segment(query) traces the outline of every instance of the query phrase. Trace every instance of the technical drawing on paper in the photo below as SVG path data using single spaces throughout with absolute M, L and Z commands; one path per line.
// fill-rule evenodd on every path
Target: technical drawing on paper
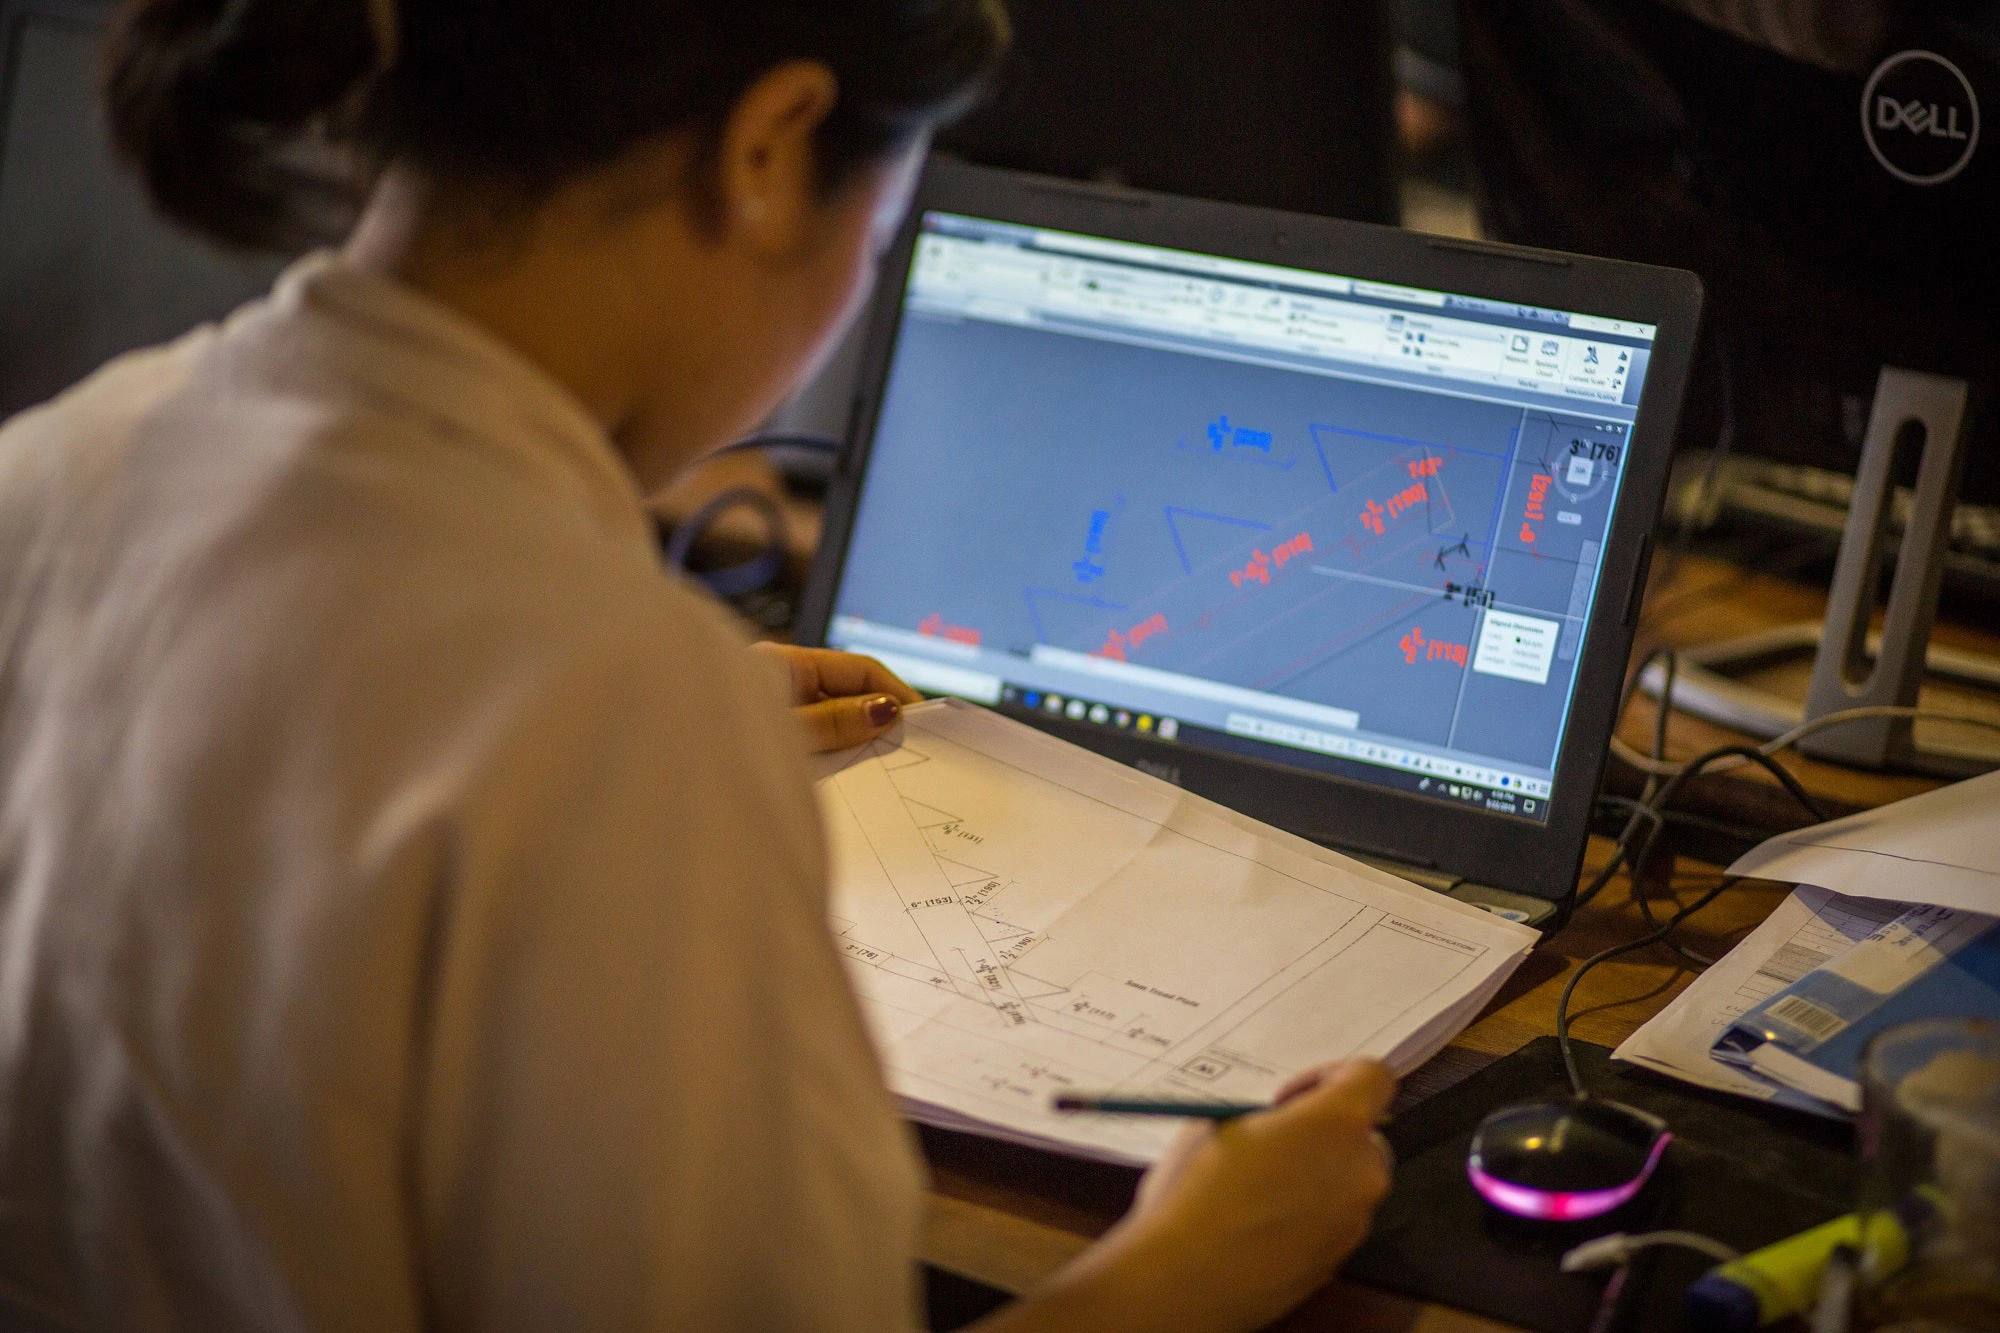
M 1044 1110 L 1051 1094 L 1069 1087 L 1147 1089 L 1220 1098 L 1262 1098 L 1299 1067 L 1348 1054 L 1427 1055 L 1447 1019 L 1497 987 L 1532 937 L 1518 927 L 1353 872 L 1333 855 L 1290 847 L 1178 790 L 968 705 L 936 704 L 910 712 L 899 743 L 866 746 L 819 786 L 834 855 L 833 925 L 899 1094 L 910 1104 L 945 1110 L 927 1118 L 992 1120 L 1022 1136 L 1073 1139 L 1109 1155 L 1140 1161 L 1154 1154 L 1170 1125 L 1058 1120 Z

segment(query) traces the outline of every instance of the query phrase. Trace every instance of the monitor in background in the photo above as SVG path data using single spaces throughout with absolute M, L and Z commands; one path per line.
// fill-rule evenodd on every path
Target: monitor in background
M 941 137 L 939 147 L 977 163 L 1076 179 L 1107 181 L 1189 196 L 1385 223 L 1399 220 L 1390 38 L 1383 0 L 1008 0 L 1016 39 L 1010 64 L 989 104 Z
M 1687 447 L 1706 450 L 1725 434 L 1740 455 L 1853 474 L 1881 369 L 1885 365 L 1970 379 L 1988 390 L 2000 381 L 2000 245 L 2000 137 L 1986 120 L 2000 110 L 2000 3 L 1890 5 L 1873 0 L 1734 7 L 1644 0 L 1467 0 L 1462 27 L 1472 137 L 1485 227 L 1495 238 L 1687 268 L 1702 274 L 1711 299 L 1704 346 L 1682 428 Z M 2000 412 L 1974 420 L 1961 495 L 1972 503 L 2000 505 Z
M 1007 0 L 1015 36 L 1008 66 L 988 103 L 938 137 L 940 151 L 982 165 L 1319 215 L 1393 224 L 1400 218 L 1399 164 L 1393 119 L 1392 45 L 1384 0 Z M 859 335 L 849 338 L 823 372 L 772 420 L 772 432 L 840 436 L 847 424 L 861 352 Z M 788 477 L 815 490 L 824 485 L 829 462 L 819 455 L 784 455 Z
M 1683 439 L 1693 449 L 1715 449 L 1701 468 L 1737 515 L 1842 538 L 1825 622 L 1705 647 L 1684 657 L 1674 702 L 1732 727 L 1770 736 L 1850 706 L 1917 704 L 1940 577 L 2000 596 L 2000 245 L 2000 140 L 1986 123 L 2000 105 L 2000 2 L 1894 4 L 1884 0 L 1721 6 L 1674 0 L 1466 0 L 1462 26 L 1470 125 L 1488 229 L 1498 238 L 1694 269 L 1710 290 L 1707 355 L 1691 394 Z M 1801 745 L 1818 757 L 1963 775 L 2000 763 L 1990 738 L 1935 733 L 1919 741 L 1908 719 L 1879 718 L 1816 733 Z M 1737 679 L 1790 653 L 1817 657 L 1803 704 Z M 2000 689 L 2000 662 L 1932 650 L 1932 673 L 1975 691 Z M 1865 646 L 1892 542 L 1897 576 L 1884 605 L 1881 649 Z
M 111 5 L 37 0 L 0 0 L 0 419 L 58 393 L 116 354 L 171 338 L 268 289 L 278 262 L 233 256 L 172 228 L 152 213 L 139 184 L 112 157 L 98 104 L 98 46 Z
M 1642 390 L 1658 331 L 1652 325 L 930 211 L 923 216 L 825 641 L 877 656 L 915 685 L 1015 711 L 1368 783 L 1436 801 L 1545 822 Z

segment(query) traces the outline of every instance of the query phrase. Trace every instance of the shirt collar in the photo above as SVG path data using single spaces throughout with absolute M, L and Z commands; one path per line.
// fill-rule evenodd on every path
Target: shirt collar
M 508 450 L 547 473 L 602 521 L 652 546 L 654 529 L 636 480 L 601 424 L 564 385 L 475 321 L 407 286 L 353 267 L 331 251 L 301 258 L 278 279 L 268 308 L 277 318 L 335 330 L 331 371 L 406 410 L 414 409 Z

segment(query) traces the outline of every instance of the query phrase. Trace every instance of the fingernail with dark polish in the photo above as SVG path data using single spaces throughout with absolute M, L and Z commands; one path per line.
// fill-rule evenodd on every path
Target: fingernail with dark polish
M 877 727 L 885 727 L 895 722 L 900 715 L 901 705 L 892 697 L 884 695 L 869 699 L 865 706 L 865 712 L 871 724 Z

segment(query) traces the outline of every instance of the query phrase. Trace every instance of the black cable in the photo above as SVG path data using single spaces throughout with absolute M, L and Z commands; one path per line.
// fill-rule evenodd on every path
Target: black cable
M 1771 831 L 1744 824 L 1737 824 L 1687 811 L 1656 812 L 1633 798 L 1609 793 L 1600 793 L 1597 799 L 1600 804 L 1618 807 L 1619 811 L 1629 814 L 1640 810 L 1640 818 L 1664 820 L 1669 826 L 1711 833 L 1740 842 L 1757 843 L 1766 839 Z
M 782 512 L 770 497 L 749 487 L 735 487 L 716 495 L 673 529 L 665 548 L 666 562 L 704 583 L 718 597 L 731 598 L 746 596 L 771 586 L 784 571 L 787 557 L 787 535 Z M 724 569 L 697 573 L 687 569 L 689 554 L 724 512 L 737 507 L 751 507 L 763 519 L 767 531 L 766 544 L 746 561 Z M 700 462 L 737 452 L 781 448 L 837 455 L 844 443 L 835 437 L 811 433 L 774 432 L 754 435 L 722 446 L 703 456 Z
M 1724 758 L 1741 757 L 1763 768 L 1773 776 L 1794 800 L 1818 822 L 1827 822 L 1833 817 L 1793 775 L 1772 757 L 1756 747 L 1742 744 L 1732 744 L 1711 750 L 1691 761 L 1667 781 L 1655 802 L 1656 808 L 1664 810 L 1683 785 L 1706 768 Z
M 1577 1067 L 1570 1038 L 1568 1008 L 1573 994 L 1583 977 L 1600 964 L 1615 957 L 1647 947 L 1659 941 L 1696 912 L 1710 904 L 1726 890 L 1741 882 L 1737 876 L 1726 879 L 1643 937 L 1604 950 L 1581 963 L 1567 981 L 1558 1001 L 1556 1020 L 1556 1034 L 1566 1073 L 1574 1094 L 1580 1099 L 1590 1096 Z
M 1600 792 L 1596 798 L 1598 805 L 1616 807 L 1614 811 L 1607 813 L 1600 811 L 1600 817 L 1614 817 L 1619 813 L 1624 813 L 1629 824 L 1632 819 L 1658 820 L 1666 816 L 1652 809 L 1651 805 L 1640 800 L 1607 792 Z
M 1684 765 L 1647 804 L 1656 812 L 1664 812 L 1687 781 L 1722 759 L 1732 757 L 1744 758 L 1762 767 L 1774 776 L 1790 796 L 1818 822 L 1826 822 L 1833 817 L 1803 786 L 1795 777 L 1771 756 L 1754 747 L 1740 744 L 1732 744 L 1709 751 Z M 1661 826 L 1656 822 L 1636 854 L 1628 853 L 1627 859 L 1635 870 L 1646 863 Z
M 1673 692 L 1679 670 L 1679 654 L 1671 649 L 1656 649 L 1647 658 L 1648 663 L 1654 656 L 1665 655 L 1663 680 L 1657 697 L 1650 757 L 1657 763 L 1665 761 L 1668 723 L 1671 715 Z M 1656 924 L 1644 875 L 1645 860 L 1643 856 L 1632 862 L 1633 899 L 1649 929 Z M 1676 942 L 1668 939 L 1669 946 L 1685 961 L 1694 966 L 1705 968 L 1715 961 Z M 1658 774 L 1648 773 L 1640 800 L 1642 807 L 1653 801 L 1661 786 Z
M 664 557 L 669 565 L 704 583 L 717 597 L 729 598 L 743 596 L 770 586 L 784 570 L 787 554 L 787 533 L 783 514 L 774 500 L 762 491 L 749 487 L 732 487 L 711 498 L 684 521 L 675 526 L 665 546 Z M 688 569 L 688 561 L 694 547 L 725 511 L 744 506 L 758 512 L 767 529 L 764 545 L 746 561 L 722 569 L 697 573 Z
M 1612 857 L 1593 879 L 1578 891 L 1574 904 L 1577 908 L 1586 905 L 1605 888 L 1627 858 L 1631 838 L 1635 834 L 1640 816 L 1635 813 L 1614 845 Z
M 1765 768 L 1817 822 L 1826 822 L 1831 816 L 1797 779 L 1773 758 L 1752 746 L 1736 744 L 1716 748 L 1695 758 L 1668 780 L 1652 800 L 1642 803 L 1649 811 L 1650 825 L 1636 854 L 1623 835 L 1610 863 L 1586 891 L 1593 897 L 1612 877 L 1621 858 L 1633 867 L 1634 899 L 1653 928 L 1638 939 L 1608 949 L 1584 961 L 1568 979 L 1557 1003 L 1556 1033 L 1567 1076 L 1577 1097 L 1589 1096 L 1577 1069 L 1569 1036 L 1568 1005 L 1582 977 L 1604 961 L 1664 940 L 1686 919 L 1715 900 L 1723 892 L 1742 880 L 1731 876 L 1662 923 L 1652 916 L 1639 876 L 1639 867 L 1646 864 L 1666 822 L 1665 810 L 1687 781 L 1726 757 L 1742 757 Z M 1641 823 L 1641 816 L 1636 810 L 1627 831 Z M 1580 892 L 1579 902 L 1588 901 Z
M 1671 715 L 1673 694 L 1679 667 L 1679 654 L 1666 649 L 1663 679 L 1656 704 L 1650 757 L 1657 763 L 1665 762 L 1668 723 Z M 1649 927 L 1654 924 L 1644 875 L 1645 861 L 1643 857 L 1632 863 L 1633 895 Z M 1660 785 L 1658 775 L 1648 772 L 1641 797 L 1641 804 L 1653 801 Z M 1669 944 L 1684 960 L 1706 967 L 1711 961 L 1691 952 L 1677 942 L 1669 940 Z
M 1631 841 L 1637 832 L 1640 815 L 1635 812 L 1617 838 L 1611 858 L 1595 877 L 1578 892 L 1573 905 L 1580 907 L 1590 902 L 1604 889 L 1629 857 Z M 1673 670 L 1677 657 L 1673 649 L 1662 646 L 1649 651 L 1629 676 L 1623 688 L 1614 718 L 1614 731 L 1630 706 L 1646 671 L 1656 659 L 1665 656 L 1669 663 L 1669 671 Z M 1642 799 L 1650 800 L 1653 793 L 1653 784 L 1650 777 Z M 1638 863 L 1633 862 L 1635 880 Z M 1661 722 L 1659 729 L 1663 734 L 1664 726 Z
M 1734 756 L 1745 757 L 1760 765 L 1775 776 L 1793 798 L 1819 822 L 1826 822 L 1831 816 L 1782 765 L 1760 750 L 1744 745 L 1729 745 L 1710 751 L 1685 766 L 1666 783 L 1649 803 L 1656 812 L 1664 812 L 1685 782 L 1719 760 Z M 1626 855 L 1633 874 L 1633 900 L 1649 927 L 1657 923 L 1640 871 L 1648 862 L 1663 825 L 1657 820 L 1646 834 L 1637 852 Z M 1712 960 L 1674 944 L 1677 954 L 1699 967 L 1709 966 Z
M 1614 723 L 1621 721 L 1638 691 L 1645 671 L 1657 658 L 1675 651 L 1663 645 L 1651 650 L 1630 673 L 1622 688 Z

